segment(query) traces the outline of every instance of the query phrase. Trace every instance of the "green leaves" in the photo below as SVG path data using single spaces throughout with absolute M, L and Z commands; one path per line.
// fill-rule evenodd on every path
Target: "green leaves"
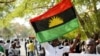
M 53 2 L 51 2 L 51 0 L 2 0 L 3 3 L 2 4 L 0 3 L 0 30 L 2 30 L 3 28 L 7 28 L 8 29 L 9 28 L 11 32 L 13 32 L 13 29 L 14 27 L 10 27 L 12 25 L 10 22 L 15 18 L 17 17 L 22 17 L 22 18 L 26 16 L 26 17 L 29 17 L 29 18 L 26 18 L 26 20 L 28 19 L 28 21 L 31 16 L 29 17 L 30 14 L 34 16 L 34 15 L 38 15 L 44 12 L 44 11 L 53 6 L 56 0 L 55 1 L 54 0 L 52 0 Z M 25 35 L 26 36 L 25 34 L 28 34 L 24 32 L 27 32 L 28 30 L 27 30 L 21 33 L 23 33 L 23 37 Z M 29 32 L 32 32 L 29 30 Z M 34 33 L 33 34 L 31 33 L 32 36 Z M 1 0 L 0 0 L 1 3 Z M 57 1 L 58 1 L 58 0 Z M 10 2 L 9 2 L 10 1 Z M 9 27 L 10 27 L 10 28 Z M 24 29 L 25 30 L 25 29 Z M 32 30 L 32 29 L 31 29 Z M 24 33 L 25 33 L 25 34 Z M 5 34 L 4 34 L 5 35 Z
M 8 3 L 8 4 L 1 7 L 0 8 L 0 12 L 1 16 L 0 14 L 0 20 L 3 19 L 4 19 L 8 22 L 5 23 L 9 24 L 10 21 L 16 17 L 22 17 L 29 14 L 34 14 L 32 15 L 36 14 L 34 15 L 38 14 L 38 15 L 45 11 L 47 9 L 51 7 L 50 3 L 51 4 L 52 4 L 51 0 L 36 0 L 38 1 L 34 0 L 29 0 L 31 1 L 27 0 L 17 0 L 12 3 Z M 2 13 L 5 12 L 5 14 Z M 2 21 L 1 23 L 3 24 Z M 6 26 L 8 25 L 3 25 Z M 18 4 L 18 2 L 19 2 L 19 3 Z M 1 5 L 1 4 L 0 3 L 0 5 Z M 4 15 L 6 16 L 3 16 Z
M 95 34 L 95 33 L 100 31 L 99 29 L 100 29 L 99 25 L 100 27 L 100 24 L 98 22 L 100 21 L 99 17 L 100 18 L 98 15 L 100 15 L 100 14 L 97 13 L 100 13 L 100 12 L 97 8 L 97 4 L 99 3 L 100 5 L 100 0 L 73 0 L 73 2 L 78 13 L 78 15 L 79 15 L 81 20 L 80 21 L 79 19 L 80 23 L 84 23 L 82 26 L 86 34 L 87 35 L 91 35 L 91 36 Z M 88 33 L 89 34 L 86 33 L 87 31 Z M 81 14 L 80 12 L 81 10 Z
M 34 16 L 35 15 L 39 15 L 47 10 L 62 0 L 0 0 L 0 2 L 2 1 L 3 3 L 0 3 L 0 28 L 2 28 L 9 27 L 10 25 L 11 20 L 12 20 L 17 17 L 21 17 L 28 16 L 30 14 Z M 98 10 L 97 8 L 97 4 L 100 4 L 100 0 L 72 0 L 75 7 L 78 13 L 78 17 L 79 15 L 81 20 L 80 21 L 80 22 L 85 33 L 86 32 L 87 32 L 91 35 L 95 33 L 96 31 L 100 31 L 100 7 Z M 73 34 L 73 37 L 75 35 L 73 32 L 72 35 L 70 36 L 71 38 Z M 10 1 L 9 3 L 5 3 L 8 1 Z M 77 32 L 79 31 L 74 31 Z

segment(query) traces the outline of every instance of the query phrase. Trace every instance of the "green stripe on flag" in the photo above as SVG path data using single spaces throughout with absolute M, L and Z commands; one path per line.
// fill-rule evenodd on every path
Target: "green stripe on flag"
M 43 31 L 37 33 L 37 39 L 39 42 L 43 42 L 50 41 L 54 39 L 58 38 L 59 35 L 59 37 L 65 34 L 70 32 L 71 31 L 75 29 L 79 26 L 78 19 L 76 18 L 72 20 L 68 22 L 67 22 L 64 24 L 63 24 L 60 26 L 47 30 Z

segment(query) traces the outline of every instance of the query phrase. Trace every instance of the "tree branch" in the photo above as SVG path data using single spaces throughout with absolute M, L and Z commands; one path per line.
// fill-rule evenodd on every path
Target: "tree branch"
M 10 3 L 15 1 L 17 0 L 12 0 L 8 1 L 0 1 L 0 3 Z

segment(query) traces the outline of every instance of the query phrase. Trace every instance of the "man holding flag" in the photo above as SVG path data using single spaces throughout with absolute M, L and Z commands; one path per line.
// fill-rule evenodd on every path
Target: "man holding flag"
M 71 4 L 71 0 L 63 0 L 56 5 L 49 9 L 48 11 L 41 15 L 37 17 L 31 19 L 30 22 L 34 28 L 36 33 L 36 38 L 39 42 L 43 44 L 42 46 L 44 47 L 46 54 L 46 56 L 62 56 L 65 51 L 62 51 L 65 49 L 66 50 L 65 48 L 59 48 L 60 45 L 58 40 L 56 39 L 59 37 L 76 29 L 76 27 L 77 29 L 79 25 L 78 23 L 78 19 L 76 17 L 75 10 L 72 3 Z M 77 39 L 74 44 L 73 42 L 73 45 L 67 50 L 70 50 L 69 52 L 73 50 L 75 48 L 77 41 Z M 52 41 L 51 45 L 49 42 L 48 44 L 48 41 Z M 80 37 L 78 34 L 78 38 Z M 51 49 L 51 53 L 50 51 Z
M 61 46 L 61 44 L 60 41 L 57 39 L 52 40 L 51 42 L 45 42 L 45 43 L 41 43 L 41 45 L 45 49 L 45 56 L 63 56 L 65 54 L 65 56 L 68 56 L 68 53 L 73 53 L 74 49 L 76 48 L 76 46 L 79 40 L 80 40 L 81 35 L 79 33 L 74 42 L 72 45 L 66 48 L 65 46 Z M 65 53 L 66 53 L 66 54 Z

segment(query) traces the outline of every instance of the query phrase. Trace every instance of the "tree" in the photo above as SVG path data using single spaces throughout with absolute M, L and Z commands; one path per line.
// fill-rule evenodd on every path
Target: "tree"
M 32 33 L 31 31 L 27 29 L 27 30 L 25 30 L 26 28 L 24 26 L 20 26 L 21 25 L 16 24 L 16 27 L 14 24 L 13 28 L 11 22 L 10 24 L 11 20 L 12 20 L 17 17 L 21 17 L 28 16 L 30 15 L 28 14 L 35 15 L 39 15 L 40 14 L 49 8 L 53 6 L 56 2 L 56 1 L 60 1 L 58 0 L 0 0 L 0 30 L 3 30 L 1 31 L 0 31 L 2 36 L 3 33 L 3 37 L 5 35 L 4 32 L 5 31 L 6 33 L 5 29 L 10 32 L 14 34 L 11 34 L 11 35 L 19 33 L 23 33 L 22 34 L 23 37 L 27 35 L 28 35 L 28 31 L 32 36 L 31 32 Z M 22 30 L 17 27 L 19 27 L 19 25 L 24 31 L 19 31 Z M 29 19 L 31 17 L 27 18 Z M 9 34 L 8 32 L 7 34 Z
M 4 29 L 5 28 L 10 29 L 8 28 L 12 25 L 10 24 L 11 20 L 12 20 L 17 17 L 21 17 L 32 15 L 39 15 L 46 11 L 50 8 L 62 0 L 0 0 L 0 29 Z M 100 6 L 100 0 L 72 0 L 73 3 L 75 7 L 77 12 L 78 12 L 77 16 L 78 16 L 80 22 L 80 26 L 82 27 L 78 28 L 81 30 L 82 33 L 84 31 L 87 36 L 89 37 L 95 34 L 95 33 L 100 31 L 100 18 L 99 20 L 100 16 L 100 8 L 97 7 Z M 28 18 L 27 19 L 31 18 L 33 16 L 31 16 Z M 74 37 L 74 32 L 73 35 Z M 28 31 L 24 31 L 26 32 Z M 77 30 L 76 32 L 78 32 Z M 23 33 L 25 34 L 27 33 Z
M 99 20 L 100 16 L 99 17 L 100 13 L 100 8 L 98 9 L 97 5 L 99 5 L 100 4 L 100 0 L 73 0 L 73 2 L 77 11 L 79 16 L 80 16 L 79 20 L 82 26 L 82 27 L 84 30 L 86 34 L 91 36 L 100 31 L 100 18 Z
M 44 1 L 40 0 L 29 0 L 31 1 L 27 0 L 5 0 L 7 1 L 4 0 L 0 2 L 3 2 L 1 3 L 0 4 L 0 19 L 1 23 L 0 21 L 1 25 L 0 26 L 2 26 L 3 22 L 4 21 L 6 21 L 6 25 L 3 25 L 4 26 L 10 25 L 9 24 L 9 22 L 16 17 L 24 17 L 22 16 L 30 14 L 35 15 L 39 15 L 40 14 L 49 8 L 53 6 L 56 2 L 56 1 L 60 1 L 58 0 L 42 0 Z M 6 5 L 4 4 L 7 3 Z M 8 2 L 9 2 L 9 3 L 8 4 Z M 2 19 L 3 19 L 3 20 L 2 21 Z

